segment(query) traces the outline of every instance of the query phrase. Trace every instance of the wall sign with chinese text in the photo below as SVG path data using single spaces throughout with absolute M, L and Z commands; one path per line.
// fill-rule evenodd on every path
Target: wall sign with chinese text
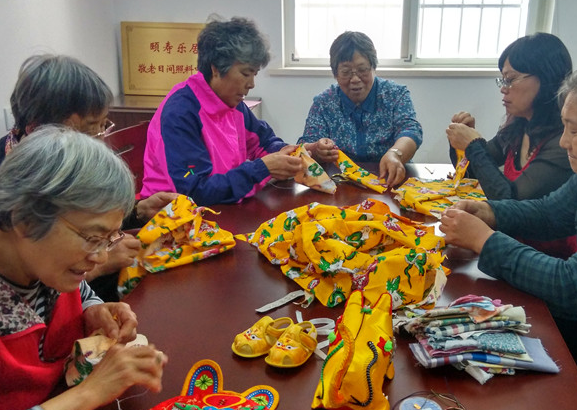
M 197 37 L 206 24 L 177 23 L 136 22 L 121 22 L 123 77 L 123 90 L 125 95 L 152 95 L 165 96 L 175 84 L 183 81 L 191 75 L 197 72 Z

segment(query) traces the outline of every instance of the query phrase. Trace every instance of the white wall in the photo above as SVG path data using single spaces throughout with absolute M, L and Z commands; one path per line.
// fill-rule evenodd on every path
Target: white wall
M 254 19 L 261 30 L 269 36 L 273 58 L 268 68 L 279 68 L 281 63 L 282 43 L 282 2 L 267 0 L 214 0 L 210 1 L 190 0 L 46 0 L 0 0 L 0 51 L 4 58 L 0 60 L 0 71 L 3 75 L 0 84 L 0 108 L 9 107 L 9 99 L 21 62 L 29 55 L 39 52 L 63 53 L 75 56 L 98 72 L 117 94 L 121 88 L 120 21 L 197 22 L 203 23 L 212 12 L 224 17 L 243 16 Z M 499 91 L 491 77 L 389 77 L 408 86 L 411 92 L 419 120 L 424 128 L 424 142 L 414 160 L 421 162 L 448 162 L 446 135 L 444 131 L 452 114 L 460 110 L 471 111 L 477 118 L 477 127 L 488 139 L 494 134 L 504 114 Z M 301 77 L 272 75 L 266 68 L 258 75 L 255 89 L 250 92 L 252 96 L 263 97 L 262 116 L 286 142 L 295 142 L 301 133 L 313 96 L 324 89 L 334 81 L 332 77 Z M 573 42 L 577 12 L 577 2 L 569 0 L 558 0 L 553 32 L 567 44 L 577 69 L 577 44 Z M 6 128 L 0 114 L 0 131 Z

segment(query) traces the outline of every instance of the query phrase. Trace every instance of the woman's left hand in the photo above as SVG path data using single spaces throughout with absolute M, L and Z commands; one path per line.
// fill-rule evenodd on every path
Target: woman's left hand
M 137 320 L 136 315 L 131 309 L 128 304 L 121 302 L 115 303 L 104 303 L 92 306 L 88 308 L 84 311 L 85 327 L 86 334 L 88 335 L 97 330 L 102 329 L 104 335 L 121 343 L 126 343 L 135 339 L 136 335 Z
M 404 180 L 406 173 L 405 167 L 398 155 L 391 151 L 386 152 L 380 160 L 379 167 L 379 178 L 386 179 L 386 183 L 390 188 L 399 184 Z

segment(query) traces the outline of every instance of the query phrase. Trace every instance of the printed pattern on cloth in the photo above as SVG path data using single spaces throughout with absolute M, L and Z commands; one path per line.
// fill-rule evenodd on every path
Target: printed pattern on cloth
M 43 319 L 37 314 L 31 306 L 22 299 L 6 281 L 0 278 L 0 305 L 3 307 L 0 315 L 0 336 L 8 335 L 20 332 L 37 325 L 45 323 Z M 46 288 L 48 294 L 46 295 L 47 309 L 51 309 L 59 294 L 55 289 Z
M 302 184 L 316 190 L 330 194 L 334 194 L 337 188 L 335 182 L 330 178 L 321 165 L 316 162 L 308 153 L 301 143 L 297 149 L 290 154 L 291 156 L 300 157 L 303 165 L 303 171 L 299 171 L 295 176 L 295 182 Z
M 377 192 L 382 193 L 388 189 L 385 179 L 380 179 L 375 175 L 354 163 L 343 151 L 339 150 L 336 164 L 339 168 L 341 172 L 341 175 L 351 180 L 361 184 Z
M 482 201 L 486 200 L 484 193 L 479 185 L 477 180 L 473 179 L 464 178 L 468 163 L 464 155 L 463 151 L 457 150 L 458 160 L 455 173 L 452 179 L 435 179 L 433 180 L 415 177 L 409 178 L 399 187 L 391 191 L 395 194 L 395 199 L 399 201 L 401 209 L 415 211 L 422 214 L 434 216 L 439 218 L 444 210 L 460 200 L 467 199 Z
M 434 306 L 446 282 L 447 269 L 441 266 L 444 257 L 441 252 L 444 247 L 444 240 L 434 234 L 434 226 L 425 226 L 393 213 L 386 204 L 374 199 L 367 199 L 360 204 L 346 207 L 331 206 L 314 203 L 287 211 L 265 222 L 254 233 L 234 236 L 253 244 L 273 264 L 280 265 L 282 272 L 326 306 L 333 307 L 345 301 L 354 289 L 362 290 L 366 298 L 374 303 L 384 291 L 391 292 L 394 309 L 410 305 Z
M 196 205 L 192 199 L 181 194 L 173 201 L 166 206 L 141 229 L 136 237 L 141 241 L 142 247 L 132 266 L 122 269 L 119 276 L 118 291 L 121 297 L 131 292 L 148 272 L 154 273 L 207 258 L 224 252 L 234 247 L 236 243 L 231 233 L 220 228 L 216 222 L 203 219 L 203 213 L 206 211 L 217 214 L 209 208 Z

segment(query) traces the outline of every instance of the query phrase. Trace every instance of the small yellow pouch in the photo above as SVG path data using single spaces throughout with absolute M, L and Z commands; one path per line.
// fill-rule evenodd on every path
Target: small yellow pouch
M 203 219 L 203 213 L 207 211 L 217 215 L 217 213 L 206 207 L 197 206 L 191 198 L 180 194 L 175 200 L 170 203 L 151 219 L 137 234 L 137 238 L 141 241 L 142 247 L 132 267 L 121 269 L 118 282 L 118 292 L 121 297 L 131 292 L 148 272 L 155 273 L 174 267 L 190 263 L 213 256 L 233 248 L 236 243 L 232 234 L 220 228 L 216 222 Z
M 321 377 L 316 389 L 311 408 L 320 408 L 331 409 L 344 407 L 352 409 L 390 410 L 389 402 L 382 392 L 382 388 L 385 378 L 392 379 L 394 375 L 393 359 L 395 344 L 392 321 L 392 301 L 389 293 L 382 293 L 373 305 L 366 299 L 361 291 L 354 291 L 349 298 L 343 314 L 337 321 L 335 334 L 329 336 L 330 343 L 329 350 L 321 371 Z

